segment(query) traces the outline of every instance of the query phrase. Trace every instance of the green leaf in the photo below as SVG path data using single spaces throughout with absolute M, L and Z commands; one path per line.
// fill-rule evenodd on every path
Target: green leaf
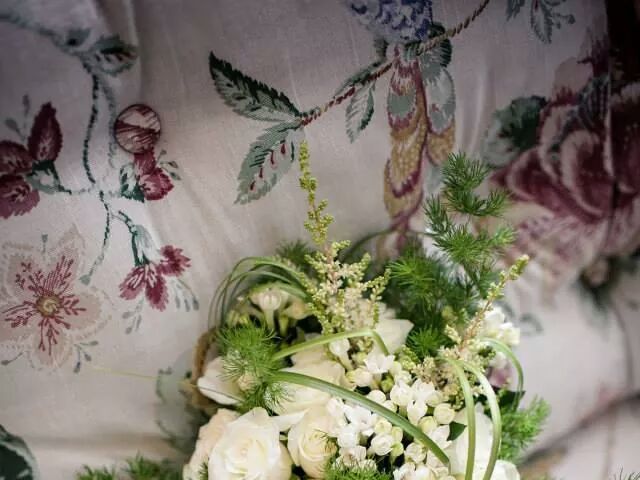
M 131 67 L 137 58 L 137 50 L 135 46 L 126 43 L 117 35 L 113 35 L 106 37 L 100 37 L 89 49 L 85 55 L 86 61 L 105 73 L 114 76 Z
M 139 185 L 136 177 L 133 163 L 129 163 L 121 167 L 119 175 L 120 183 L 120 194 L 122 197 L 142 202 L 145 201 L 143 193 Z
M 547 102 L 545 98 L 538 96 L 516 98 L 505 108 L 497 110 L 493 113 L 490 125 L 486 132 L 482 148 L 482 157 L 491 167 L 498 168 L 507 165 L 525 151 L 537 145 L 537 134 L 540 121 L 540 114 Z
M 361 88 L 354 94 L 346 109 L 346 130 L 351 142 L 354 142 L 360 133 L 369 124 L 374 112 L 374 99 L 373 95 L 375 88 L 375 83 L 372 82 Z
M 252 78 L 233 68 L 231 64 L 210 53 L 209 60 L 210 73 L 216 88 L 226 104 L 239 114 L 256 120 L 280 122 L 287 122 L 301 116 L 300 112 L 284 93 L 278 91 Z
M 300 128 L 300 122 L 293 122 L 289 123 L 283 123 L 270 127 L 251 145 L 250 149 L 243 162 L 238 178 L 239 183 L 236 203 L 244 204 L 262 197 L 269 192 L 297 159 L 300 144 L 304 137 L 304 133 Z
M 449 440 L 452 441 L 456 440 L 464 431 L 466 429 L 466 425 L 459 423 L 455 422 L 451 422 L 449 426 L 450 427 L 450 431 Z
M 507 19 L 511 19 L 518 15 L 522 7 L 525 3 L 525 0 L 508 0 L 507 3 Z

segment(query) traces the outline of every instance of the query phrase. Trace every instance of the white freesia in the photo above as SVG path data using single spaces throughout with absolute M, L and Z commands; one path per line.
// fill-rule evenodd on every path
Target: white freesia
M 386 400 L 387 402 L 387 398 L 385 394 L 385 393 L 380 390 L 373 390 L 368 393 L 366 397 L 371 400 L 381 405 L 383 405 Z
M 264 480 L 289 480 L 291 473 L 291 459 L 285 447 L 280 443 L 278 426 L 265 410 L 261 408 L 256 408 L 227 425 L 223 435 L 212 449 L 208 465 L 209 480 L 237 480 L 241 479 Z
M 413 480 L 413 476 L 416 469 L 416 465 L 412 462 L 406 462 L 400 468 L 393 470 L 393 476 L 394 480 Z
M 285 415 L 295 413 L 304 412 L 312 407 L 325 405 L 331 398 L 330 394 L 308 387 L 293 385 L 287 385 L 287 396 L 276 406 L 275 411 L 280 415 Z M 317 363 L 305 363 L 302 365 L 297 364 L 292 367 L 284 369 L 284 371 L 302 374 L 317 378 L 338 385 L 341 383 L 345 373 L 344 368 L 336 362 L 330 361 L 324 361 Z
M 434 408 L 433 416 L 438 423 L 443 425 L 447 425 L 451 423 L 454 419 L 456 415 L 456 411 L 447 403 L 441 403 Z
M 194 451 L 188 464 L 183 467 L 183 480 L 198 480 L 200 471 L 203 464 L 208 464 L 210 454 L 213 448 L 222 436 L 227 425 L 231 422 L 238 418 L 239 414 L 233 411 L 226 409 L 219 409 L 209 422 L 200 428 Z
M 310 478 L 319 479 L 323 477 L 325 465 L 335 452 L 335 446 L 328 439 L 328 435 L 335 429 L 335 420 L 329 413 L 326 407 L 314 407 L 308 411 L 299 423 L 292 427 L 288 435 L 287 447 L 294 464 L 301 467 Z
M 368 387 L 372 385 L 374 381 L 374 377 L 372 373 L 367 369 L 359 367 L 354 370 L 347 372 L 346 376 L 347 380 L 359 387 Z
M 390 453 L 392 448 L 396 442 L 392 435 L 390 433 L 388 434 L 375 435 L 372 440 L 369 450 L 372 453 L 378 456 L 384 456 Z
M 374 431 L 377 435 L 386 434 L 390 434 L 392 430 L 392 424 L 387 420 L 383 418 L 379 418 L 374 427 Z
M 473 480 L 482 480 L 489 459 L 492 443 L 492 435 L 493 427 L 491 419 L 484 413 L 481 405 L 476 405 L 476 448 Z M 450 467 L 452 475 L 459 475 L 464 473 L 466 468 L 469 439 L 468 428 L 455 439 L 445 451 L 450 459 Z M 491 477 L 492 480 L 519 480 L 520 476 L 515 466 L 508 462 L 502 461 L 498 461 Z M 467 424 L 465 408 L 458 413 L 455 419 L 456 423 Z
M 341 340 L 336 340 L 330 343 L 329 344 L 329 351 L 334 355 L 339 358 L 341 358 L 347 354 L 350 348 L 350 344 L 348 339 L 339 339 Z
M 359 444 L 360 436 L 360 432 L 356 426 L 351 424 L 349 424 L 341 427 L 338 432 L 337 437 L 337 441 L 338 445 L 342 448 L 351 448 L 355 447 Z
M 367 356 L 364 361 L 366 369 L 370 372 L 375 375 L 380 375 L 389 371 L 394 362 L 394 358 L 393 355 L 386 356 L 382 353 L 371 352 Z
M 358 445 L 353 447 L 347 448 L 341 448 L 339 451 L 339 458 L 342 463 L 346 466 L 351 467 L 355 467 L 362 464 L 366 458 L 366 447 Z
M 404 383 L 398 383 L 391 388 L 390 394 L 390 398 L 393 403 L 400 407 L 405 407 L 411 402 L 414 397 L 413 392 L 410 386 Z
M 242 392 L 236 382 L 226 377 L 224 370 L 223 357 L 217 357 L 205 366 L 204 375 L 197 380 L 197 385 L 201 393 L 205 396 L 213 400 L 220 405 L 233 405 L 237 404 L 242 396 Z
M 426 415 L 427 411 L 427 406 L 425 402 L 419 401 L 411 401 L 407 406 L 407 416 L 410 422 L 414 425 L 418 425 L 420 420 Z
M 430 406 L 434 407 L 443 401 L 443 395 L 439 391 L 435 389 L 434 385 L 430 382 L 428 383 L 418 379 L 413 384 L 411 387 L 415 400 L 423 402 Z
M 426 457 L 427 452 L 425 447 L 422 444 L 415 442 L 410 443 L 405 449 L 404 454 L 405 458 L 416 463 L 421 463 Z
M 361 434 L 368 437 L 373 433 L 376 422 L 377 424 L 378 417 L 369 410 L 358 405 L 353 406 L 351 405 L 345 405 L 345 414 L 350 424 L 354 426 Z

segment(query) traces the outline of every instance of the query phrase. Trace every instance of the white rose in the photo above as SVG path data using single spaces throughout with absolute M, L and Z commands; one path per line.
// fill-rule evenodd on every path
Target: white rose
M 215 415 L 208 422 L 199 429 L 198 439 L 196 443 L 194 452 L 188 464 L 183 467 L 183 480 L 199 480 L 199 472 L 203 464 L 208 464 L 210 453 L 221 437 L 227 425 L 239 417 L 238 413 L 227 409 L 219 409 Z
M 389 352 L 393 353 L 395 352 L 406 343 L 407 337 L 414 325 L 411 321 L 402 319 L 394 319 L 382 318 L 382 314 L 374 331 L 382 338 L 382 339 Z M 373 352 L 378 353 L 382 353 L 380 347 L 376 344 L 374 344 Z
M 325 407 L 314 407 L 307 412 L 301 421 L 292 427 L 288 435 L 287 447 L 295 465 L 300 466 L 310 478 L 319 479 L 323 477 L 325 465 L 335 452 L 335 447 L 328 439 L 328 434 L 334 429 L 334 420 Z
M 295 385 L 287 385 L 287 397 L 281 401 L 275 409 L 279 415 L 303 412 L 315 406 L 321 406 L 327 404 L 331 397 L 329 393 L 321 392 L 312 388 Z M 344 368 L 336 362 L 330 361 L 319 362 L 321 363 L 297 365 L 283 370 L 306 375 L 317 378 L 338 385 L 340 384 L 345 372 Z
M 384 456 L 388 454 L 391 450 L 393 446 L 396 442 L 391 434 L 384 434 L 380 435 L 375 435 L 372 440 L 369 450 L 374 454 L 380 456 Z
M 201 393 L 205 396 L 213 400 L 220 405 L 234 405 L 239 403 L 242 393 L 238 385 L 233 380 L 226 378 L 223 362 L 223 357 L 217 357 L 206 365 L 203 376 L 197 380 L 197 385 Z
M 441 403 L 435 407 L 433 414 L 434 417 L 437 422 L 442 425 L 447 425 L 451 423 L 455 417 L 456 413 L 454 409 L 447 403 Z
M 390 392 L 390 398 L 393 403 L 401 407 L 406 407 L 413 398 L 413 392 L 411 388 L 407 384 L 403 383 L 399 383 L 394 385 Z
M 208 466 L 209 480 L 234 480 L 250 478 L 254 480 L 289 480 L 291 473 L 291 458 L 279 439 L 279 431 L 277 425 L 264 409 L 256 408 L 227 425 L 224 434 L 212 449 Z
M 491 419 L 484 413 L 481 405 L 476 405 L 476 449 L 474 465 L 474 480 L 482 479 L 487 464 L 490 456 L 490 452 L 492 444 L 492 433 L 493 427 Z M 450 459 L 451 474 L 455 475 L 463 474 L 466 468 L 469 438 L 468 429 L 465 429 L 465 431 L 457 437 L 445 451 Z M 492 476 L 492 480 L 519 480 L 519 475 L 516 468 L 508 462 L 498 462 Z M 457 415 L 455 419 L 457 423 L 466 424 L 466 409 L 462 409 Z
M 427 411 L 427 405 L 420 401 L 413 401 L 408 404 L 407 409 L 407 416 L 410 422 L 414 425 L 418 425 L 420 419 L 426 415 Z

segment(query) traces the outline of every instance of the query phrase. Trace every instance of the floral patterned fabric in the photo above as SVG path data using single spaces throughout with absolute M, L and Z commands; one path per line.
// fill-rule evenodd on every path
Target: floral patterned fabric
M 527 251 L 534 258 L 527 277 L 510 291 L 504 306 L 526 335 L 521 349 L 530 395 L 545 395 L 554 409 L 542 447 L 640 388 L 640 358 L 632 344 L 639 338 L 637 251 L 640 244 L 639 108 L 640 82 L 634 41 L 637 17 L 632 1 L 522 0 L 461 1 L 339 0 L 328 2 L 277 1 L 261 5 L 245 1 L 41 2 L 0 1 L 0 63 L 7 74 L 0 76 L 0 389 L 0 425 L 27 441 L 46 479 L 70 478 L 78 465 L 111 463 L 137 452 L 171 458 L 188 445 L 193 412 L 186 411 L 174 384 L 187 369 L 191 346 L 208 323 L 207 307 L 217 283 L 237 259 L 250 254 L 272 252 L 281 241 L 303 237 L 304 202 L 297 188 L 297 157 L 301 140 L 309 142 L 313 169 L 336 217 L 335 236 L 353 238 L 392 227 L 375 245 L 380 254 L 393 254 L 411 230 L 422 229 L 421 206 L 425 196 L 437 191 L 441 164 L 452 150 L 481 155 L 492 169 L 491 182 L 510 191 L 514 200 L 507 216 L 521 231 L 512 255 Z M 472 15 L 478 6 L 477 15 L 454 37 L 425 52 L 415 43 L 434 38 Z M 157 393 L 149 380 L 125 374 L 154 377 L 160 369 Z

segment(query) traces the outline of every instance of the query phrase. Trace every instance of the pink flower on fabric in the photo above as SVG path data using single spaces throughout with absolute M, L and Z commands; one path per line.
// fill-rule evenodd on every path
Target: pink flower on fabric
M 164 170 L 159 166 L 155 157 L 153 149 L 146 152 L 134 154 L 134 170 L 137 181 L 145 200 L 158 200 L 164 197 L 174 188 L 170 178 Z
M 125 299 L 130 300 L 135 299 L 144 289 L 144 295 L 152 307 L 162 311 L 165 309 L 168 299 L 168 292 L 167 283 L 165 277 L 178 276 L 182 274 L 190 265 L 190 259 L 182 254 L 182 249 L 167 245 L 160 250 L 161 260 L 157 262 L 152 262 L 146 259 L 146 263 L 137 266 L 132 269 L 120 285 L 120 296 Z
M 35 368 L 56 368 L 65 362 L 74 351 L 74 346 L 94 335 L 107 322 L 102 306 L 106 299 L 100 291 L 86 286 L 77 280 L 82 269 L 81 260 L 84 250 L 83 242 L 76 230 L 72 229 L 65 234 L 58 243 L 44 246 L 17 245 L 9 242 L 1 247 L 0 268 L 2 284 L 5 288 L 0 298 L 0 356 L 10 361 L 24 354 Z
M 48 103 L 42 106 L 34 121 L 26 147 L 15 142 L 6 140 L 0 142 L 0 217 L 5 218 L 22 215 L 30 211 L 38 204 L 40 197 L 38 192 L 26 181 L 26 175 L 30 174 L 34 168 L 56 160 L 62 146 L 62 136 L 60 128 L 55 116 L 56 110 Z

